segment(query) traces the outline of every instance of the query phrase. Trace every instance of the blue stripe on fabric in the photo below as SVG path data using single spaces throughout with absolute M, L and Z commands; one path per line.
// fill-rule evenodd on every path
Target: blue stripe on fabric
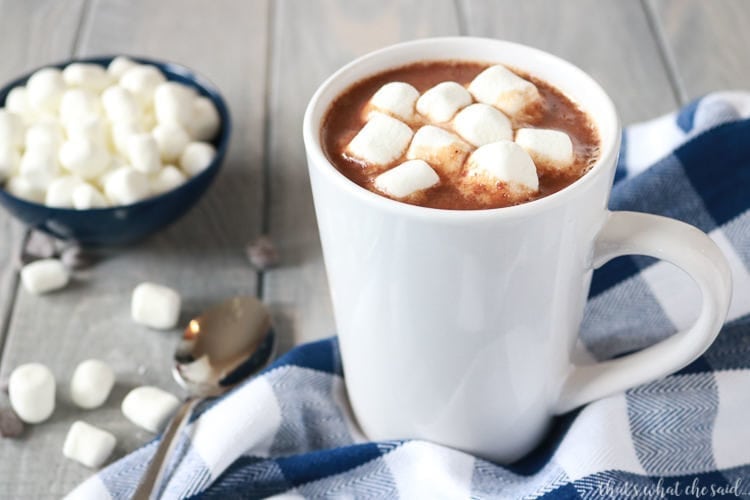
M 674 153 L 680 161 L 691 184 L 702 199 L 710 214 L 717 224 L 722 225 L 747 210 L 750 190 L 750 148 L 747 143 L 750 139 L 750 119 L 721 125 L 707 131 L 699 137 L 682 145 Z
M 192 499 L 212 499 L 223 500 L 227 499 L 248 500 L 262 499 L 285 492 L 292 489 L 292 485 L 287 482 L 277 464 L 272 460 L 246 456 L 240 456 L 214 481 L 208 489 L 189 498 Z
M 713 370 L 723 370 L 746 369 L 750 368 L 750 315 L 746 315 L 725 325 L 714 342 L 708 350 L 703 356 Z
M 580 411 L 579 408 L 561 416 L 555 418 L 550 429 L 541 443 L 527 455 L 513 464 L 506 466 L 508 470 L 516 474 L 527 476 L 538 473 L 541 470 L 549 463 Z
M 578 492 L 574 484 L 572 483 L 567 483 L 537 498 L 547 500 L 578 500 L 583 498 Z
M 301 345 L 281 356 L 269 369 L 284 365 L 293 365 L 338 375 L 343 375 L 341 369 L 341 365 L 338 352 L 338 343 L 336 337 L 332 337 L 325 339 Z
M 686 133 L 690 132 L 693 129 L 695 114 L 702 99 L 701 97 L 692 101 L 681 109 L 678 113 L 676 119 L 677 125 Z
M 377 443 L 366 443 L 343 447 L 280 458 L 276 460 L 286 480 L 291 484 L 295 486 L 349 470 L 380 457 L 381 453 Z
M 639 270 L 631 257 L 625 256 L 613 259 L 600 268 L 594 271 L 589 294 L 589 298 L 595 297 L 618 283 L 638 274 Z

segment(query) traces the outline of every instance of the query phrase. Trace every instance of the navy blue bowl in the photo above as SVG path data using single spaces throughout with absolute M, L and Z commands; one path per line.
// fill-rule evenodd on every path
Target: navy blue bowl
M 230 115 L 225 102 L 217 89 L 206 80 L 187 68 L 177 64 L 127 56 L 135 61 L 156 66 L 162 71 L 168 80 L 179 82 L 195 89 L 200 94 L 209 98 L 217 108 L 221 121 L 220 129 L 213 143 L 216 149 L 216 156 L 210 165 L 199 174 L 173 190 L 132 204 L 98 209 L 81 210 L 50 207 L 18 198 L 0 187 L 0 203 L 10 212 L 27 225 L 62 239 L 74 241 L 87 246 L 112 246 L 133 243 L 146 237 L 173 222 L 188 211 L 206 191 L 218 172 L 228 148 L 231 129 Z M 86 62 L 107 66 L 114 56 L 70 60 L 45 66 L 63 68 L 72 62 Z M 33 71 L 4 86 L 0 91 L 0 102 L 4 105 L 7 95 L 12 88 L 25 84 Z

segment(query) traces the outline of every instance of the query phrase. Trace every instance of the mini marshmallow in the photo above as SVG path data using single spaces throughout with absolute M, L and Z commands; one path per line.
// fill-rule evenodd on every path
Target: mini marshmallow
M 65 208 L 73 208 L 73 191 L 84 182 L 80 179 L 73 176 L 63 176 L 55 179 L 49 186 L 46 193 L 45 201 L 45 205 L 52 207 Z
M 130 137 L 134 134 L 142 133 L 144 131 L 142 126 L 137 121 L 125 121 L 121 122 L 114 122 L 111 131 L 112 141 L 116 151 L 123 155 L 128 155 L 128 142 Z
M 33 119 L 31 107 L 28 101 L 27 89 L 23 86 L 17 86 L 10 90 L 5 101 L 5 108 L 9 111 L 16 114 L 23 119 L 26 124 L 30 123 Z
M 89 359 L 78 364 L 72 376 L 70 384 L 70 390 L 71 398 L 76 405 L 84 409 L 92 409 L 100 407 L 106 401 L 115 382 L 115 375 L 113 369 L 107 364 L 102 361 L 94 359 Z
M 106 195 L 114 204 L 121 205 L 126 205 L 131 204 L 146 198 L 150 195 L 150 188 L 148 178 L 145 174 L 136 170 L 129 166 L 123 166 L 107 175 L 103 183 Z
M 72 140 L 84 140 L 101 146 L 105 148 L 109 148 L 109 132 L 104 118 L 90 116 L 79 120 L 71 121 L 67 122 L 65 128 L 68 138 Z
M 467 162 L 467 177 L 474 178 L 483 184 L 494 184 L 498 182 L 506 183 L 512 191 L 538 191 L 538 177 L 533 161 L 526 151 L 517 144 L 510 141 L 498 141 L 480 147 L 471 154 Z
M 195 98 L 195 90 L 179 83 L 169 81 L 160 84 L 156 87 L 153 96 L 154 109 L 156 118 L 159 123 L 175 123 L 184 127 L 191 122 L 193 114 L 193 102 Z
M 0 146 L 0 182 L 2 182 L 13 175 L 18 170 L 20 162 L 20 155 L 15 148 L 6 146 Z
M 523 128 L 516 131 L 516 143 L 526 150 L 537 165 L 541 167 L 549 167 L 559 170 L 567 168 L 573 163 L 574 159 L 573 146 L 570 137 L 564 132 L 556 130 L 544 129 Z
M 529 106 L 538 102 L 541 98 L 537 88 L 534 84 L 520 77 L 502 65 L 496 65 L 488 68 L 475 77 L 467 88 L 477 101 L 495 106 L 508 115 L 513 116 L 523 111 Z
M 40 149 L 32 149 L 26 151 L 21 158 L 19 169 L 20 174 L 27 179 L 33 188 L 37 190 L 45 191 L 49 185 L 59 174 L 59 169 L 56 157 L 53 152 Z
M 108 168 L 111 158 L 109 153 L 103 145 L 86 139 L 71 139 L 62 144 L 59 151 L 58 156 L 61 165 L 66 169 L 84 179 L 92 179 L 98 176 Z
M 158 125 L 153 129 L 152 134 L 158 147 L 160 154 L 162 160 L 166 162 L 173 162 L 179 159 L 186 146 L 190 141 L 190 137 L 186 131 L 178 124 L 172 123 L 163 123 Z
M 398 198 L 404 198 L 414 193 L 431 187 L 439 183 L 440 179 L 437 173 L 423 160 L 409 160 L 381 174 L 374 179 L 375 187 L 381 191 L 391 196 Z
M 154 329 L 164 330 L 174 328 L 179 318 L 181 303 L 181 297 L 176 291 L 168 287 L 152 283 L 145 282 L 138 285 L 133 291 L 131 305 L 131 316 L 136 323 L 144 325 Z
M 179 400 L 174 395 L 156 387 L 150 386 L 141 386 L 130 391 L 123 400 L 121 407 L 123 414 L 134 424 L 148 431 L 155 433 L 160 431 L 164 426 L 169 418 L 177 409 L 179 405 Z
M 19 115 L 17 115 L 3 108 L 0 108 L 0 146 L 19 148 L 23 145 L 25 131 L 23 122 Z
M 62 70 L 63 81 L 70 87 L 78 87 L 99 93 L 112 84 L 112 77 L 101 65 L 90 63 L 71 63 Z
M 26 85 L 28 101 L 32 109 L 42 112 L 52 113 L 57 111 L 61 97 L 66 87 L 60 70 L 56 68 L 43 68 L 34 73 L 28 80 Z
M 458 136 L 439 127 L 428 125 L 422 127 L 416 132 L 406 155 L 407 160 L 420 159 L 425 161 L 444 175 L 449 175 L 460 170 L 466 158 L 472 148 Z
M 72 203 L 74 208 L 80 210 L 85 210 L 97 208 L 103 208 L 108 206 L 107 200 L 99 190 L 90 184 L 82 181 L 72 192 Z
M 411 84 L 400 82 L 391 82 L 384 85 L 372 96 L 366 109 L 368 114 L 374 110 L 393 116 L 395 118 L 408 122 L 414 120 L 415 104 L 419 97 L 419 93 Z
M 60 260 L 50 258 L 37 260 L 25 265 L 21 270 L 20 277 L 25 289 L 31 294 L 38 295 L 60 289 L 66 286 L 69 280 L 69 273 Z
M 186 174 L 192 177 L 197 175 L 207 168 L 213 160 L 216 153 L 215 148 L 211 144 L 204 142 L 190 142 L 185 148 L 180 158 L 180 166 Z
M 115 79 L 119 80 L 125 72 L 132 68 L 137 67 L 139 64 L 132 60 L 124 56 L 116 56 L 110 63 L 107 68 L 107 72 Z
M 416 108 L 419 113 L 425 116 L 434 123 L 446 122 L 452 118 L 461 109 L 472 103 L 472 98 L 470 93 L 462 86 L 455 82 L 443 82 L 428 90 L 416 101 Z
M 89 90 L 81 88 L 73 88 L 67 90 L 63 93 L 60 101 L 59 112 L 60 119 L 62 123 L 66 124 L 79 121 L 92 117 L 97 118 L 101 112 L 101 106 L 97 95 Z
M 25 137 L 25 148 L 27 151 L 32 150 L 42 150 L 46 151 L 50 154 L 55 154 L 60 145 L 63 141 L 64 135 L 62 126 L 57 121 L 47 120 L 48 121 L 39 122 L 32 125 L 26 130 Z
M 398 120 L 382 113 L 372 113 L 369 120 L 350 142 L 346 148 L 346 154 L 369 165 L 383 166 L 391 163 L 399 158 L 407 148 L 412 137 L 413 133 L 409 126 Z
M 157 67 L 149 65 L 138 65 L 125 71 L 120 78 L 119 82 L 120 86 L 129 91 L 142 106 L 146 107 L 150 105 L 154 98 L 154 92 L 157 87 L 167 80 Z
M 207 97 L 201 96 L 194 99 L 193 103 L 192 118 L 186 126 L 193 140 L 200 141 L 209 141 L 214 139 L 220 127 L 220 116 L 213 102 Z
M 97 468 L 104 464 L 112 453 L 116 444 L 116 440 L 115 436 L 108 432 L 82 421 L 77 421 L 72 424 L 64 442 L 62 452 L 65 457 L 76 461 L 89 468 Z
M 47 420 L 53 413 L 55 406 L 55 381 L 52 372 L 45 366 L 39 363 L 28 363 L 18 367 L 11 373 L 8 383 L 8 392 L 10 403 L 17 416 L 26 423 L 36 424 Z
M 127 140 L 127 151 L 131 166 L 135 169 L 146 174 L 151 174 L 159 171 L 161 167 L 160 154 L 156 141 L 152 135 L 147 134 L 135 134 L 130 136 Z
M 161 194 L 170 191 L 183 184 L 186 180 L 184 173 L 172 165 L 167 165 L 160 170 L 158 174 L 151 179 L 151 193 L 155 195 Z
M 45 191 L 36 187 L 33 183 L 26 178 L 21 176 L 13 176 L 8 179 L 5 185 L 5 189 L 14 196 L 25 200 L 37 203 L 42 203 L 45 196 Z
M 495 108 L 486 104 L 481 103 L 477 103 L 469 106 L 460 111 L 455 117 L 453 121 L 454 129 L 462 138 L 474 146 L 477 147 L 501 140 L 512 140 L 513 134 L 511 123 L 509 119 L 501 112 Z
M 102 105 L 109 120 L 116 123 L 121 122 L 137 122 L 141 119 L 139 106 L 133 94 L 126 89 L 117 85 L 113 85 L 104 90 L 101 96 Z

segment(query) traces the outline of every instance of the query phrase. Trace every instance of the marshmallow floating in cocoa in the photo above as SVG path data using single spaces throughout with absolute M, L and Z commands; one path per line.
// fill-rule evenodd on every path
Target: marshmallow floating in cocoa
M 399 82 L 391 82 L 382 86 L 371 98 L 366 109 L 368 114 L 375 110 L 389 115 L 406 122 L 414 120 L 415 104 L 420 94 L 413 86 L 407 83 Z
M 494 107 L 483 103 L 477 103 L 468 106 L 460 111 L 453 120 L 453 126 L 456 133 L 473 146 L 477 147 L 501 140 L 513 140 L 513 132 L 510 120 L 500 111 Z
M 468 180 L 490 186 L 501 182 L 507 185 L 510 191 L 519 194 L 538 191 L 538 178 L 535 166 L 529 154 L 516 143 L 509 141 L 498 141 L 479 147 L 468 157 L 466 173 Z
M 495 65 L 486 69 L 476 76 L 468 86 L 468 90 L 477 101 L 494 106 L 512 117 L 523 112 L 540 101 L 541 97 L 537 88 L 533 83 L 522 78 L 502 65 Z
M 453 133 L 433 125 L 428 125 L 422 127 L 415 133 L 405 157 L 410 160 L 420 159 L 425 161 L 436 170 L 444 175 L 450 175 L 460 171 L 465 160 L 471 150 L 471 146 Z
M 433 123 L 440 123 L 448 121 L 461 109 L 472 103 L 472 96 L 464 87 L 455 82 L 442 82 L 423 93 L 416 103 L 416 108 L 419 113 L 427 118 Z
M 391 196 L 398 198 L 404 198 L 418 192 L 436 185 L 441 181 L 438 175 L 424 160 L 409 160 L 381 174 L 375 178 L 375 185 L 377 189 Z
M 516 131 L 515 142 L 527 151 L 538 167 L 547 167 L 558 170 L 565 169 L 574 163 L 574 155 L 572 142 L 569 136 L 564 132 L 556 130 L 547 129 L 521 128 Z
M 368 165 L 377 166 L 387 165 L 395 161 L 406 151 L 413 134 L 411 128 L 403 122 L 382 113 L 373 113 L 367 122 L 346 147 L 346 154 L 363 162 Z

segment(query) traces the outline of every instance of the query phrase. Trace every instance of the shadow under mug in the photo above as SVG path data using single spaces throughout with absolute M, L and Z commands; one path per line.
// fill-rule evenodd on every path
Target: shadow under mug
M 553 416 L 679 370 L 705 351 L 718 333 L 729 307 L 731 280 L 725 257 L 708 236 L 692 226 L 659 216 L 630 212 L 611 212 L 606 209 L 620 145 L 620 124 L 612 101 L 594 80 L 570 63 L 536 49 L 499 40 L 462 37 L 426 39 L 399 44 L 365 55 L 340 69 L 320 86 L 306 109 L 303 132 L 315 206 L 340 343 L 346 386 L 357 421 L 370 440 L 424 439 L 463 450 L 495 462 L 508 463 L 526 454 L 541 440 Z M 352 84 L 381 71 L 426 60 L 462 60 L 500 63 L 519 68 L 557 87 L 587 112 L 599 130 L 602 156 L 585 176 L 561 191 L 541 199 L 513 207 L 467 211 L 440 210 L 405 204 L 382 197 L 354 184 L 335 169 L 322 150 L 320 136 L 322 121 L 331 102 Z M 594 268 L 619 255 L 648 255 L 674 263 L 688 273 L 701 289 L 703 302 L 695 325 L 643 350 L 620 358 L 588 365 L 575 365 L 572 357 Z

